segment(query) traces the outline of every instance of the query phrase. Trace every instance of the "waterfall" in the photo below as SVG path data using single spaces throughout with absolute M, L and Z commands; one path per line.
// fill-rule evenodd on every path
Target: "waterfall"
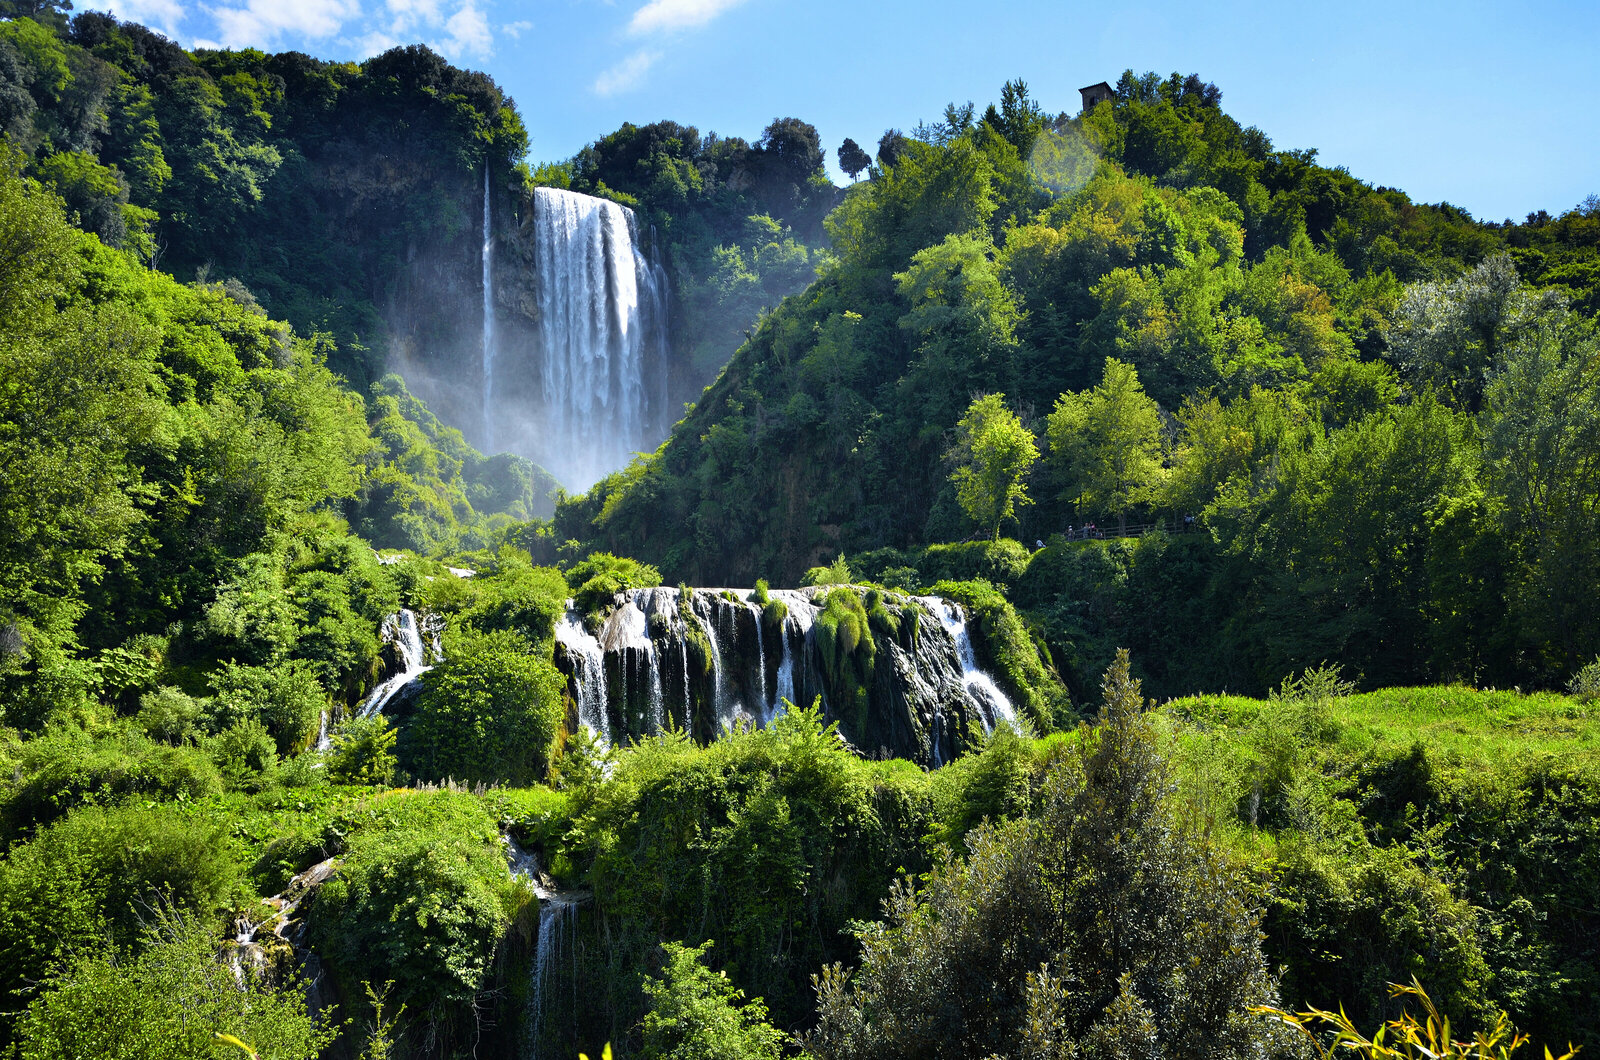
M 649 670 L 650 722 L 655 733 L 661 732 L 665 727 L 663 690 L 660 669 L 657 661 L 655 648 L 653 642 L 646 654 L 646 660 Z
M 776 692 L 772 707 L 772 715 L 775 717 L 787 711 L 786 703 L 793 703 L 795 695 L 793 669 L 793 659 L 788 632 L 789 620 L 786 616 L 781 624 L 779 633 L 782 650 L 781 661 L 776 680 Z
M 579 724 L 590 729 L 604 747 L 610 744 L 610 732 L 607 715 L 607 684 L 604 663 L 604 653 L 599 642 L 584 628 L 581 616 L 570 608 L 556 625 L 555 640 L 564 646 L 575 671 L 573 676 Z
M 507 848 L 508 866 L 513 876 L 527 880 L 539 902 L 539 921 L 529 1004 L 530 1060 L 540 1060 L 544 1018 L 552 971 L 563 950 L 571 954 L 574 964 L 573 973 L 576 991 L 576 948 L 577 914 L 581 896 L 576 893 L 558 891 L 543 874 L 537 857 L 506 836 L 502 838 Z
M 484 435 L 483 450 L 487 453 L 494 452 L 494 358 L 495 352 L 493 316 L 492 253 L 490 183 L 489 165 L 486 161 L 484 173 L 481 262 L 482 282 L 482 340 L 481 355 Z
M 583 491 L 608 473 L 626 465 L 636 452 L 647 447 L 648 413 L 661 386 L 649 385 L 664 367 L 666 286 L 664 273 L 641 253 L 633 212 L 611 201 L 554 188 L 537 188 L 534 206 L 534 262 L 539 315 L 537 372 L 544 405 L 536 431 L 525 432 L 539 442 L 530 454 L 572 491 Z M 490 408 L 491 418 L 502 413 Z
M 581 724 L 591 724 L 619 702 L 629 705 L 609 738 L 615 744 L 661 732 L 670 719 L 700 738 L 710 738 L 748 721 L 765 726 L 786 710 L 785 703 L 807 703 L 824 688 L 813 627 L 820 610 L 812 590 L 769 590 L 770 598 L 783 604 L 787 612 L 777 631 L 775 675 L 768 673 L 764 608 L 753 603 L 748 590 L 654 588 L 619 591 L 599 636 L 590 637 L 573 611 L 557 625 L 558 662 L 573 685 Z M 1017 715 L 1011 703 L 995 681 L 980 669 L 962 609 L 940 598 L 894 596 L 884 603 L 905 620 L 918 619 L 904 634 L 883 637 L 878 644 L 878 671 L 865 717 L 853 709 L 836 715 L 824 700 L 824 716 L 841 723 L 845 738 L 935 767 L 966 749 L 967 722 L 977 720 L 986 730 Z M 681 666 L 681 687 L 673 681 L 672 697 L 683 705 L 681 712 L 667 710 L 665 667 Z M 688 650 L 690 633 L 706 637 L 704 649 Z M 693 659 L 707 666 L 704 675 L 692 676 Z M 753 637 L 740 631 L 744 621 L 757 623 Z M 624 686 L 612 689 L 608 706 L 604 681 Z
M 754 617 L 758 651 L 757 662 L 758 686 L 758 721 L 764 721 L 771 713 L 771 704 L 767 696 L 763 620 L 763 609 L 759 604 L 749 603 Z
M 425 661 L 425 651 L 422 625 L 413 611 L 403 608 L 397 612 L 386 617 L 380 629 L 382 642 L 394 645 L 400 656 L 402 670 L 374 688 L 358 710 L 360 718 L 380 714 L 398 692 L 431 668 Z M 442 657 L 442 652 L 435 638 L 436 657 Z
M 925 605 L 935 616 L 954 641 L 962 669 L 962 681 L 968 692 L 980 707 L 986 731 L 991 729 L 997 720 L 1015 721 L 1015 711 L 1007 696 L 1002 692 L 989 675 L 976 666 L 975 654 L 963 613 L 958 605 L 939 597 L 917 597 L 918 601 Z

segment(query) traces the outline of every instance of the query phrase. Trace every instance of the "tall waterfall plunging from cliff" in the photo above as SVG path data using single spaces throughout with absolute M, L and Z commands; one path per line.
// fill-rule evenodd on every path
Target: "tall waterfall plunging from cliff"
M 487 183 L 484 211 L 483 430 L 489 449 L 510 450 L 540 463 L 571 491 L 583 490 L 658 442 L 666 424 L 665 395 L 667 282 L 665 271 L 644 252 L 633 211 L 611 201 L 555 188 L 536 188 L 531 216 L 522 220 L 522 235 L 515 241 L 529 270 L 524 278 L 513 277 L 505 259 L 496 271 Z M 533 325 L 523 336 L 495 332 L 494 271 L 502 287 L 525 290 L 530 297 L 517 306 Z
M 484 421 L 484 450 L 493 453 L 495 442 L 494 417 L 488 413 L 494 408 L 494 376 L 495 342 L 493 311 L 493 261 L 491 195 L 489 166 L 485 164 L 483 194 L 481 264 L 482 280 L 482 335 L 481 350 Z

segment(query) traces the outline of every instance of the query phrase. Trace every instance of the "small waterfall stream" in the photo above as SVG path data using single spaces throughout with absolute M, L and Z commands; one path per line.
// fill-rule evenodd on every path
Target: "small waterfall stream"
M 573 608 L 569 600 L 567 613 L 557 622 L 554 639 L 564 647 L 577 672 L 575 687 L 579 724 L 590 729 L 605 746 L 609 743 L 609 723 L 607 717 L 607 682 L 604 663 L 604 652 L 599 642 L 584 628 L 581 616 Z
M 1015 721 L 1015 711 L 1009 699 L 988 674 L 977 666 L 974 649 L 966 625 L 965 617 L 959 605 L 939 597 L 917 597 L 918 601 L 924 604 L 938 619 L 955 643 L 962 669 L 962 682 L 969 692 L 985 709 L 982 714 L 985 730 L 990 731 L 998 720 Z
M 391 700 L 404 688 L 432 667 L 426 663 L 423 624 L 411 609 L 403 608 L 385 619 L 380 630 L 380 637 L 384 643 L 393 645 L 400 656 L 401 670 L 373 689 L 358 709 L 358 717 L 368 717 L 381 713 Z M 435 658 L 442 658 L 442 643 L 439 628 L 428 629 Z M 319 739 L 326 737 L 326 730 Z
M 549 1006 L 551 988 L 562 956 L 566 955 L 573 964 L 570 975 L 576 1001 L 577 981 L 577 945 L 578 909 L 585 897 L 581 893 L 560 891 L 553 886 L 542 870 L 537 857 L 508 836 L 504 838 L 507 848 L 508 867 L 513 875 L 528 881 L 539 903 L 539 918 L 528 1011 L 529 1060 L 540 1060 L 545 1019 Z

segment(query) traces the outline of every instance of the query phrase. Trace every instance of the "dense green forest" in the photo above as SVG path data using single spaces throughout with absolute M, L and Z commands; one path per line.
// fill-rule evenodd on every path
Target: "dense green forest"
M 1129 646 L 1154 693 L 1229 688 L 1261 694 L 1287 672 L 1338 659 L 1367 686 L 1442 680 L 1557 685 L 1600 649 L 1600 478 L 1596 478 L 1596 200 L 1521 224 L 1482 224 L 1447 206 L 1424 206 L 1315 163 L 1315 151 L 1277 151 L 1259 130 L 1239 128 L 1199 79 L 1128 76 L 1111 102 L 1073 118 L 1046 116 L 1016 83 L 981 121 L 964 105 L 913 137 L 886 134 L 878 162 L 827 220 L 834 253 L 815 285 L 768 316 L 662 448 L 557 513 L 556 537 L 634 554 L 691 583 L 740 584 L 761 575 L 787 582 L 843 553 L 860 575 L 911 585 L 940 578 L 942 543 L 1007 534 L 1046 550 L 994 545 L 990 577 L 1015 589 L 1078 692 L 1091 687 L 1118 645 Z M 1031 503 L 994 525 L 962 503 L 951 466 L 964 460 L 957 427 L 978 396 L 994 395 L 1034 436 L 1039 454 L 1015 480 Z M 1066 531 L 1156 523 L 1191 534 L 1077 545 Z
M 1465 1035 L 1491 1029 L 1501 1011 L 1539 1044 L 1600 1046 L 1600 201 L 1496 224 L 1371 185 L 1233 121 L 1201 78 L 1124 74 L 1112 99 L 1078 115 L 1049 113 L 1015 80 L 983 112 L 969 103 L 839 160 L 865 177 L 841 191 L 826 181 L 817 129 L 780 117 L 753 143 L 666 121 L 616 130 L 567 160 L 534 166 L 518 111 L 492 82 L 413 46 L 350 65 L 253 51 L 186 51 L 138 25 L 47 6 L 0 25 L 0 1051 L 22 1058 L 240 1056 L 231 1036 L 265 1058 L 615 1055 L 619 1057 L 1311 1057 L 1307 1039 L 1257 1006 L 1342 1006 L 1367 1033 L 1403 1008 L 1385 984 L 1416 979 Z M 632 205 L 671 267 L 680 386 L 699 397 L 660 449 L 547 512 L 552 483 L 525 460 L 476 452 L 391 370 L 450 324 L 403 308 L 474 236 L 484 168 L 513 219 L 536 185 L 558 185 Z M 578 725 L 576 676 L 556 632 L 574 614 L 597 629 L 626 589 L 749 584 L 755 630 L 785 627 L 767 583 L 809 587 L 830 699 L 707 738 L 670 728 L 610 748 Z M 960 757 L 926 767 L 852 746 L 893 644 L 917 644 L 914 593 L 959 602 L 979 660 L 1018 707 L 1019 722 L 962 734 Z M 357 706 L 400 666 L 387 624 L 403 607 L 442 633 L 404 704 L 365 717 Z M 716 630 L 693 646 L 709 682 Z

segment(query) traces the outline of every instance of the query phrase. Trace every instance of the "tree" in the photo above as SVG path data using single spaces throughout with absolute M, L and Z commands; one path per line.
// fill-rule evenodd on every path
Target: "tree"
M 1152 501 L 1165 474 L 1159 406 L 1145 394 L 1135 368 L 1108 356 L 1100 384 L 1091 390 L 1061 395 L 1048 419 L 1047 432 L 1054 465 L 1066 485 L 1061 497 L 1075 502 L 1081 513 L 1117 515 L 1120 529 L 1126 530 L 1126 512 L 1135 505 Z
M 853 139 L 847 137 L 838 149 L 838 157 L 841 168 L 854 181 L 862 171 L 866 170 L 871 164 L 872 159 Z
M 808 1053 L 822 1060 L 993 1056 L 1221 1058 L 1272 1055 L 1283 1031 L 1251 1015 L 1249 1005 L 1269 1004 L 1276 993 L 1261 950 L 1257 914 L 1246 904 L 1245 881 L 1198 823 L 1174 807 L 1175 777 L 1123 650 L 1105 676 L 1100 720 L 1047 774 L 1038 817 L 979 827 L 969 835 L 966 860 L 945 859 L 915 887 L 909 879 L 896 885 L 886 903 L 887 921 L 861 929 L 862 963 L 852 974 L 833 964 L 816 977 L 819 1022 L 805 1040 Z
M 659 977 L 646 978 L 643 989 L 652 1006 L 643 1019 L 643 1045 L 640 1056 L 648 1060 L 778 1060 L 783 1034 L 767 1022 L 767 1010 L 760 997 L 740 1005 L 744 993 L 733 986 L 724 973 L 710 971 L 702 961 L 710 942 L 694 947 L 669 942 L 664 945 L 667 961 Z
M 880 164 L 886 167 L 891 167 L 895 165 L 908 144 L 907 138 L 897 129 L 892 128 L 885 131 L 878 142 L 877 153 L 877 158 Z
M 1001 523 L 1014 517 L 1016 506 L 1030 504 L 1024 479 L 1039 455 L 1033 434 L 1005 404 L 1005 394 L 988 394 L 975 399 L 957 425 L 957 441 L 947 456 L 956 466 L 951 475 L 963 510 L 998 541 Z

